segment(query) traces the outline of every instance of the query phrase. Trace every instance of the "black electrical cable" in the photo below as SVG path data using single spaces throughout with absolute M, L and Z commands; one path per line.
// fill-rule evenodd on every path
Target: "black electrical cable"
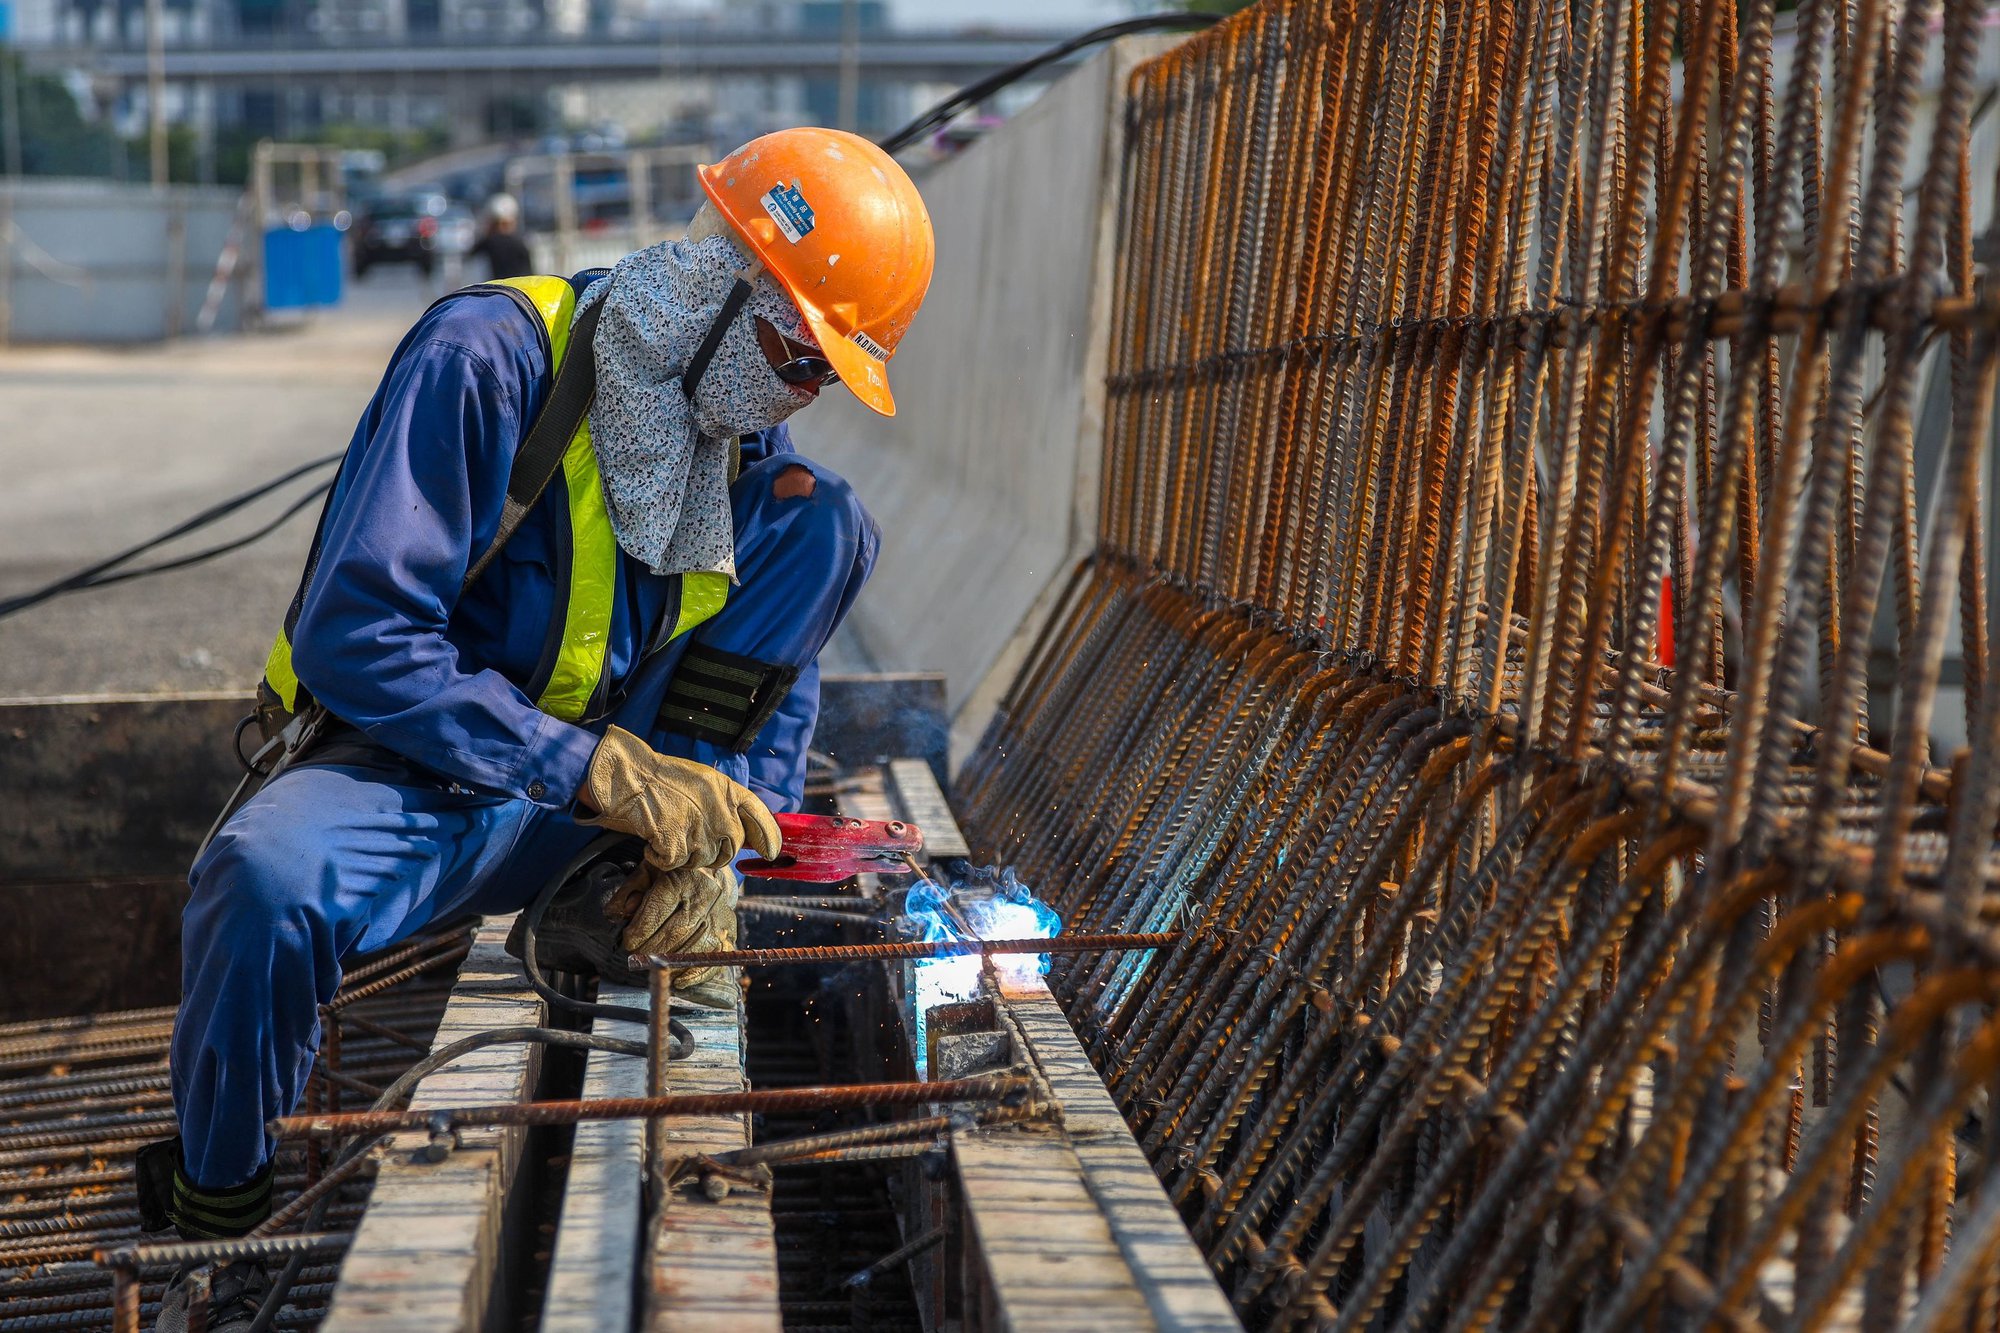
M 592 840 L 565 866 L 549 878 L 525 912 L 522 921 L 522 961 L 531 986 L 551 1006 L 584 1016 L 645 1024 L 650 1021 L 648 1011 L 625 1006 L 591 1003 L 563 995 L 548 983 L 540 967 L 537 955 L 537 935 L 550 904 L 565 885 L 591 862 L 621 844 L 633 840 L 623 833 L 605 833 Z M 678 1021 L 669 1018 L 670 1026 L 676 1040 L 686 1039 L 689 1054 L 693 1046 L 692 1034 Z
M 187 567 L 240 548 L 267 535 L 331 487 L 331 481 L 321 484 L 292 504 L 278 519 L 243 537 L 194 553 L 136 569 L 119 571 L 119 567 L 147 552 L 215 523 L 307 474 L 339 462 L 345 451 L 317 458 L 203 510 L 159 534 L 41 588 L 0 601 L 0 617 L 11 615 L 65 594 L 108 585 L 128 579 Z
M 154 564 L 115 572 L 90 580 L 89 588 L 102 588 L 130 580 L 189 567 L 248 546 L 277 530 L 293 517 L 331 490 L 333 484 L 330 480 L 312 488 L 300 496 L 277 517 L 249 533 L 221 544 Z
M 944 99 L 878 143 L 880 147 L 892 154 L 908 146 L 929 131 L 942 126 L 961 111 L 980 102 L 1025 77 L 1088 46 L 1129 35 L 1154 31 L 1202 29 L 1217 23 L 1224 16 L 1193 13 L 1180 13 L 1143 16 L 1111 23 L 1092 29 L 965 87 Z

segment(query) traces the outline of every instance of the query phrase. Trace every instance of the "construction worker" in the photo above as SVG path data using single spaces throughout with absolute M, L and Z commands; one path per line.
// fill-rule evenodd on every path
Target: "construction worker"
M 450 916 L 515 911 L 604 828 L 643 837 L 647 853 L 625 896 L 638 904 L 621 945 L 645 952 L 733 945 L 739 849 L 775 856 L 780 837 L 768 811 L 798 807 L 818 701 L 816 657 L 851 606 L 875 559 L 879 532 L 844 479 L 795 452 L 784 421 L 836 379 L 879 414 L 894 412 L 885 366 L 923 299 L 934 263 L 931 223 L 912 182 L 886 153 L 848 133 L 802 128 L 760 137 L 699 174 L 707 200 L 685 238 L 629 256 L 608 273 L 472 286 L 435 304 L 404 339 L 356 429 L 265 674 L 265 713 L 291 754 L 288 765 L 226 819 L 195 862 L 183 928 L 183 995 L 170 1058 L 179 1137 L 140 1154 L 141 1211 L 192 1239 L 241 1235 L 270 1213 L 274 1150 L 264 1124 L 293 1110 L 314 1066 L 320 1007 L 335 996 L 345 958 L 395 944 Z M 217 1333 L 248 1329 L 269 1288 L 262 1266 L 241 1261 L 183 1271 L 166 1294 L 157 1328 L 178 1333 L 200 1279 Z M 595 399 L 580 397 L 574 368 L 595 366 Z

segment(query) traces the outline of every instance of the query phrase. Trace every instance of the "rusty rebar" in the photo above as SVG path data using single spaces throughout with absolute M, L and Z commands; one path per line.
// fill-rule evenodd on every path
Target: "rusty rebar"
M 669 1095 L 633 1098 L 581 1099 L 393 1112 L 359 1112 L 281 1117 L 268 1122 L 267 1130 L 280 1140 L 422 1130 L 437 1131 L 499 1125 L 560 1125 L 591 1121 L 689 1115 L 785 1112 L 963 1102 L 1004 1102 L 1032 1090 L 1031 1081 L 1012 1075 L 983 1075 L 963 1079 L 752 1090 L 730 1093 Z
M 1266 0 L 1135 73 L 1122 137 L 1097 548 L 1065 588 L 956 791 L 972 844 L 1048 895 L 1072 933 L 1179 930 L 1171 949 L 1054 959 L 1049 980 L 1246 1322 L 1260 1328 L 1625 1328 L 1634 1316 L 1743 1329 L 1840 1317 L 1952 1327 L 1999 1318 L 2000 1114 L 1968 1136 L 1963 1097 L 1994 1094 L 1974 990 L 2000 979 L 1994 870 L 2000 799 L 2000 684 L 1991 668 L 1989 442 L 2000 383 L 2000 310 L 1978 244 L 1994 230 L 1992 149 L 1971 134 L 1984 12 L 1968 1 L 1804 0 L 1790 16 L 1771 0 Z M 1894 957 L 1917 979 L 1879 988 L 1854 969 Z
M 879 960 L 913 960 L 974 956 L 1092 953 L 1171 948 L 1181 940 L 1180 932 L 1143 932 L 1135 933 L 1091 933 L 1024 939 L 992 940 L 970 939 L 889 942 L 869 944 L 688 952 L 669 955 L 631 955 L 633 967 L 676 968 L 711 966 L 784 966 Z

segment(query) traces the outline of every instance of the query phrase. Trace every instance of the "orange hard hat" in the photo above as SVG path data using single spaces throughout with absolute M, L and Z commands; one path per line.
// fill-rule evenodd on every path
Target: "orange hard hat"
M 800 308 L 815 340 L 842 380 L 863 403 L 885 416 L 895 412 L 885 367 L 925 297 L 934 266 L 934 237 L 928 213 L 909 176 L 886 152 L 859 136 L 827 128 L 794 128 L 760 136 L 697 174 L 709 199 Z

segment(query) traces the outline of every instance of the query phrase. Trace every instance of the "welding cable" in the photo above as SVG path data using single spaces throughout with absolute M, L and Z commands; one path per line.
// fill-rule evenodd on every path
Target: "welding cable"
M 8 616 L 68 593 L 82 591 L 194 565 L 242 548 L 268 535 L 332 487 L 332 479 L 319 484 L 294 501 L 279 517 L 246 535 L 203 550 L 130 570 L 118 567 L 151 550 L 213 524 L 303 476 L 336 463 L 344 456 L 344 450 L 306 462 L 272 479 L 211 506 L 155 536 L 35 590 L 0 601 L 0 617 Z
M 879 142 L 879 147 L 892 154 L 907 147 L 929 131 L 943 126 L 962 111 L 977 104 L 1048 65 L 1095 44 L 1145 32 L 1203 29 L 1220 21 L 1223 16 L 1197 13 L 1173 13 L 1142 16 L 1110 23 L 1085 32 L 958 90 Z

